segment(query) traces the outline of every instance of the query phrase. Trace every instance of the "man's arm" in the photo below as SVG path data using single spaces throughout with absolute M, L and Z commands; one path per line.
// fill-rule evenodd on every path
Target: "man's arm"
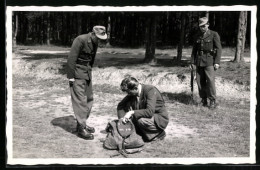
M 67 65 L 67 77 L 68 79 L 72 79 L 75 78 L 75 68 L 76 62 L 82 46 L 82 44 L 78 38 L 76 38 L 73 42 L 70 52 L 68 56 Z
M 129 102 L 129 100 L 130 100 L 128 95 L 125 97 L 124 98 L 121 102 L 120 101 L 117 107 L 117 115 L 119 119 L 125 116 L 126 112 L 128 112 L 130 108 L 127 108 L 127 106 Z
M 222 48 L 219 34 L 216 32 L 214 35 L 213 39 L 214 45 L 215 46 L 213 46 L 216 51 L 214 62 L 214 64 L 220 64 L 220 60 L 222 51 Z
M 94 49 L 94 54 L 92 59 L 90 63 L 90 65 L 92 68 L 95 61 L 96 54 L 98 46 L 97 48 L 97 45 Z

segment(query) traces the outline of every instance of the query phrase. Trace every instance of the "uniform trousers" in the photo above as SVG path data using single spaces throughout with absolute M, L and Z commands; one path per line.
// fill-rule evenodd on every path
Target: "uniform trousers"
M 77 121 L 79 125 L 83 128 L 87 127 L 86 126 L 86 121 L 88 118 L 90 114 L 92 108 L 93 102 L 93 95 L 92 82 L 91 80 L 79 79 L 75 79 L 73 86 L 70 87 L 71 97 L 73 110 Z
M 209 66 L 203 67 L 198 66 L 197 68 L 196 77 L 199 92 L 199 96 L 203 99 L 208 98 L 211 100 L 216 100 L 216 96 L 215 79 L 215 71 L 213 66 Z

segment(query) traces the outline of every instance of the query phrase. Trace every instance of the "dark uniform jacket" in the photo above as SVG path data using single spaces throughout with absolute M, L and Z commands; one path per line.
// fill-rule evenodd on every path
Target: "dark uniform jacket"
M 192 57 L 191 63 L 202 67 L 208 66 L 212 66 L 215 64 L 220 64 L 220 61 L 222 49 L 221 45 L 220 38 L 217 32 L 210 30 L 208 30 L 204 35 L 201 33 L 197 34 L 195 37 L 195 41 L 194 43 L 191 57 Z
M 92 41 L 91 36 L 92 33 L 87 33 L 89 34 L 84 34 L 79 36 L 74 39 L 70 52 L 68 56 L 67 67 L 67 76 L 69 79 L 73 78 L 84 79 L 88 80 L 92 79 L 91 73 L 92 67 L 94 63 L 97 47 Z
M 129 111 L 131 106 L 134 111 L 134 116 L 137 120 L 141 118 L 152 118 L 154 115 L 154 119 L 157 126 L 162 129 L 165 129 L 169 121 L 168 114 L 165 107 L 164 101 L 161 94 L 157 88 L 153 86 L 149 85 L 143 85 L 142 83 L 142 88 L 141 93 L 139 99 L 139 103 L 137 102 L 136 97 L 137 96 L 132 96 L 128 95 L 119 103 L 117 109 L 119 118 L 124 117 L 125 113 Z

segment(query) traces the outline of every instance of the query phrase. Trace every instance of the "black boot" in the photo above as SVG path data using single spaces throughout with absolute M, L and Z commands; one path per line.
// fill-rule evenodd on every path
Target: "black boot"
M 166 136 L 166 134 L 164 130 L 155 137 L 150 141 L 154 141 L 163 140 Z
M 91 126 L 86 125 L 86 130 L 90 133 L 94 133 L 95 132 L 95 128 L 93 127 L 89 127 Z
M 90 133 L 94 133 L 95 131 L 94 127 L 89 127 L 91 126 L 86 125 L 85 129 Z M 77 121 L 77 132 L 78 130 L 80 126 L 80 125 Z
M 201 102 L 203 107 L 207 107 L 208 106 L 207 99 L 208 98 L 202 98 Z
M 210 100 L 210 104 L 209 108 L 211 109 L 215 109 L 217 105 L 216 104 L 215 100 Z
M 78 128 L 78 137 L 82 138 L 86 140 L 93 140 L 94 139 L 94 135 L 90 133 L 85 129 L 87 128 L 82 128 L 80 125 Z

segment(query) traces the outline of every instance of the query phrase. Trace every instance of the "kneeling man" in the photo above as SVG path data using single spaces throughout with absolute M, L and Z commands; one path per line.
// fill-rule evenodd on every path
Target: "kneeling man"
M 140 84 L 136 79 L 132 77 L 127 78 L 123 79 L 120 86 L 122 91 L 127 93 L 127 95 L 118 105 L 117 109 L 118 119 L 123 118 L 123 122 L 127 122 L 131 117 L 136 127 L 138 133 L 139 131 L 145 140 L 148 141 L 162 140 L 166 135 L 165 131 L 164 131 L 167 126 L 169 121 L 168 114 L 165 107 L 164 101 L 161 94 L 157 88 L 151 85 Z

